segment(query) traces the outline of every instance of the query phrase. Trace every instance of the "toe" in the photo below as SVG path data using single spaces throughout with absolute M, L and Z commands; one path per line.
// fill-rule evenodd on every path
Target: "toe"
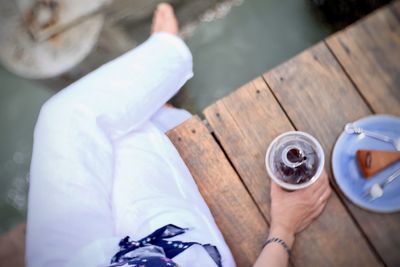
M 159 13 L 162 17 L 167 18 L 175 17 L 174 16 L 174 12 L 173 8 L 170 4 L 164 3 L 162 3 L 158 5 L 157 9 L 157 13 Z
M 157 7 L 153 17 L 152 33 L 163 31 L 163 32 L 167 32 L 173 34 L 177 34 L 179 29 L 178 30 L 178 25 L 177 20 L 175 16 L 174 11 L 171 5 L 166 3 L 160 3 Z
M 157 9 L 157 10 L 169 12 L 173 12 L 173 9 L 171 5 L 167 3 L 163 3 L 165 2 L 158 4 Z

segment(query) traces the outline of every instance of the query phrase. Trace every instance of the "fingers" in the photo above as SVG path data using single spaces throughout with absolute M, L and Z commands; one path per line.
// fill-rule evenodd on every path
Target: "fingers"
M 326 202 L 329 198 L 331 194 L 332 191 L 329 185 L 328 186 L 322 195 L 321 197 L 320 195 L 320 202 Z
M 319 216 L 325 207 L 328 201 L 332 191 L 330 187 L 326 187 L 322 194 L 319 197 L 316 203 L 316 205 L 315 209 L 312 213 L 310 217 L 313 219 L 314 219 Z
M 318 207 L 322 205 L 325 205 L 327 202 L 331 194 L 331 190 L 330 187 L 327 187 L 319 197 L 318 195 L 318 198 L 316 202 L 316 206 Z
M 328 201 L 331 191 L 328 178 L 325 172 L 323 172 L 322 176 L 311 186 L 305 189 L 289 192 L 286 191 L 273 181 L 271 181 L 271 218 L 276 222 L 281 222 L 290 225 L 296 234 L 304 229 L 322 213 Z
M 308 198 L 314 203 L 317 203 L 319 199 L 323 194 L 325 200 L 330 194 L 330 189 L 329 180 L 327 175 L 325 171 L 324 171 L 319 179 L 314 184 L 307 188 L 302 190 L 290 192 L 287 192 L 283 189 L 277 184 L 275 182 L 271 180 L 271 197 L 281 195 L 285 193 L 291 194 L 292 197 L 295 194 L 300 194 L 304 196 L 304 198 Z M 311 196 L 311 200 L 309 197 Z
M 272 180 L 271 181 L 271 196 L 274 196 L 281 193 L 282 190 L 283 192 L 283 189 Z
M 310 220 L 310 224 L 318 218 L 323 211 L 325 207 L 325 205 L 321 205 L 323 206 L 318 207 L 318 209 L 316 210 L 309 216 Z
M 327 203 L 327 200 L 325 200 L 325 201 L 321 203 L 311 215 L 310 218 L 314 219 L 318 217 L 321 214 L 325 207 Z
M 307 194 L 318 195 L 329 185 L 329 180 L 327 175 L 325 171 L 323 171 L 320 178 L 313 184 L 309 187 L 304 190 L 305 191 L 307 191 L 303 193 Z
M 325 185 L 329 184 L 329 180 L 327 175 L 325 171 L 323 171 L 320 178 L 315 183 L 315 184 L 310 187 L 315 191 L 317 191 L 320 187 L 327 186 Z
M 316 200 L 329 188 L 330 188 L 329 181 L 327 178 L 324 178 L 320 184 L 315 190 L 312 194 L 315 201 Z M 323 178 L 322 176 L 321 179 Z

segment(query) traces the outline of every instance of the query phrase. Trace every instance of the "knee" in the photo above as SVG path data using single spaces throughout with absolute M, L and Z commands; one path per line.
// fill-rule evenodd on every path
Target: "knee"
M 73 102 L 67 98 L 62 97 L 59 93 L 48 100 L 42 105 L 35 128 L 35 133 L 40 130 L 44 130 L 48 131 L 52 129 L 56 129 L 62 127 L 66 120 L 68 115 L 72 113 L 74 106 Z

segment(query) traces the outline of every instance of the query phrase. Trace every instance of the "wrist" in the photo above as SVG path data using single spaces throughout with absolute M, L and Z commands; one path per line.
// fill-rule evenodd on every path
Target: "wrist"
M 293 231 L 291 231 L 283 226 L 279 225 L 271 225 L 271 226 L 268 239 L 274 237 L 282 239 L 287 245 L 291 250 L 292 247 L 295 239 L 295 235 Z

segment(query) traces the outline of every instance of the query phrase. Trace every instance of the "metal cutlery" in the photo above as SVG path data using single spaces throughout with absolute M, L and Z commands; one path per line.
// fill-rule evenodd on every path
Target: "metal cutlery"
M 400 151 L 400 138 L 392 138 L 388 136 L 378 133 L 366 130 L 359 127 L 356 127 L 353 123 L 349 123 L 345 125 L 345 132 L 349 134 L 356 134 L 358 135 L 363 134 L 366 136 L 385 142 L 390 143 L 394 146 L 397 151 Z
M 370 201 L 376 200 L 384 195 L 384 188 L 393 181 L 400 176 L 400 169 L 398 169 L 388 177 L 382 182 L 378 183 L 375 183 L 364 191 L 363 196 L 369 200 Z

